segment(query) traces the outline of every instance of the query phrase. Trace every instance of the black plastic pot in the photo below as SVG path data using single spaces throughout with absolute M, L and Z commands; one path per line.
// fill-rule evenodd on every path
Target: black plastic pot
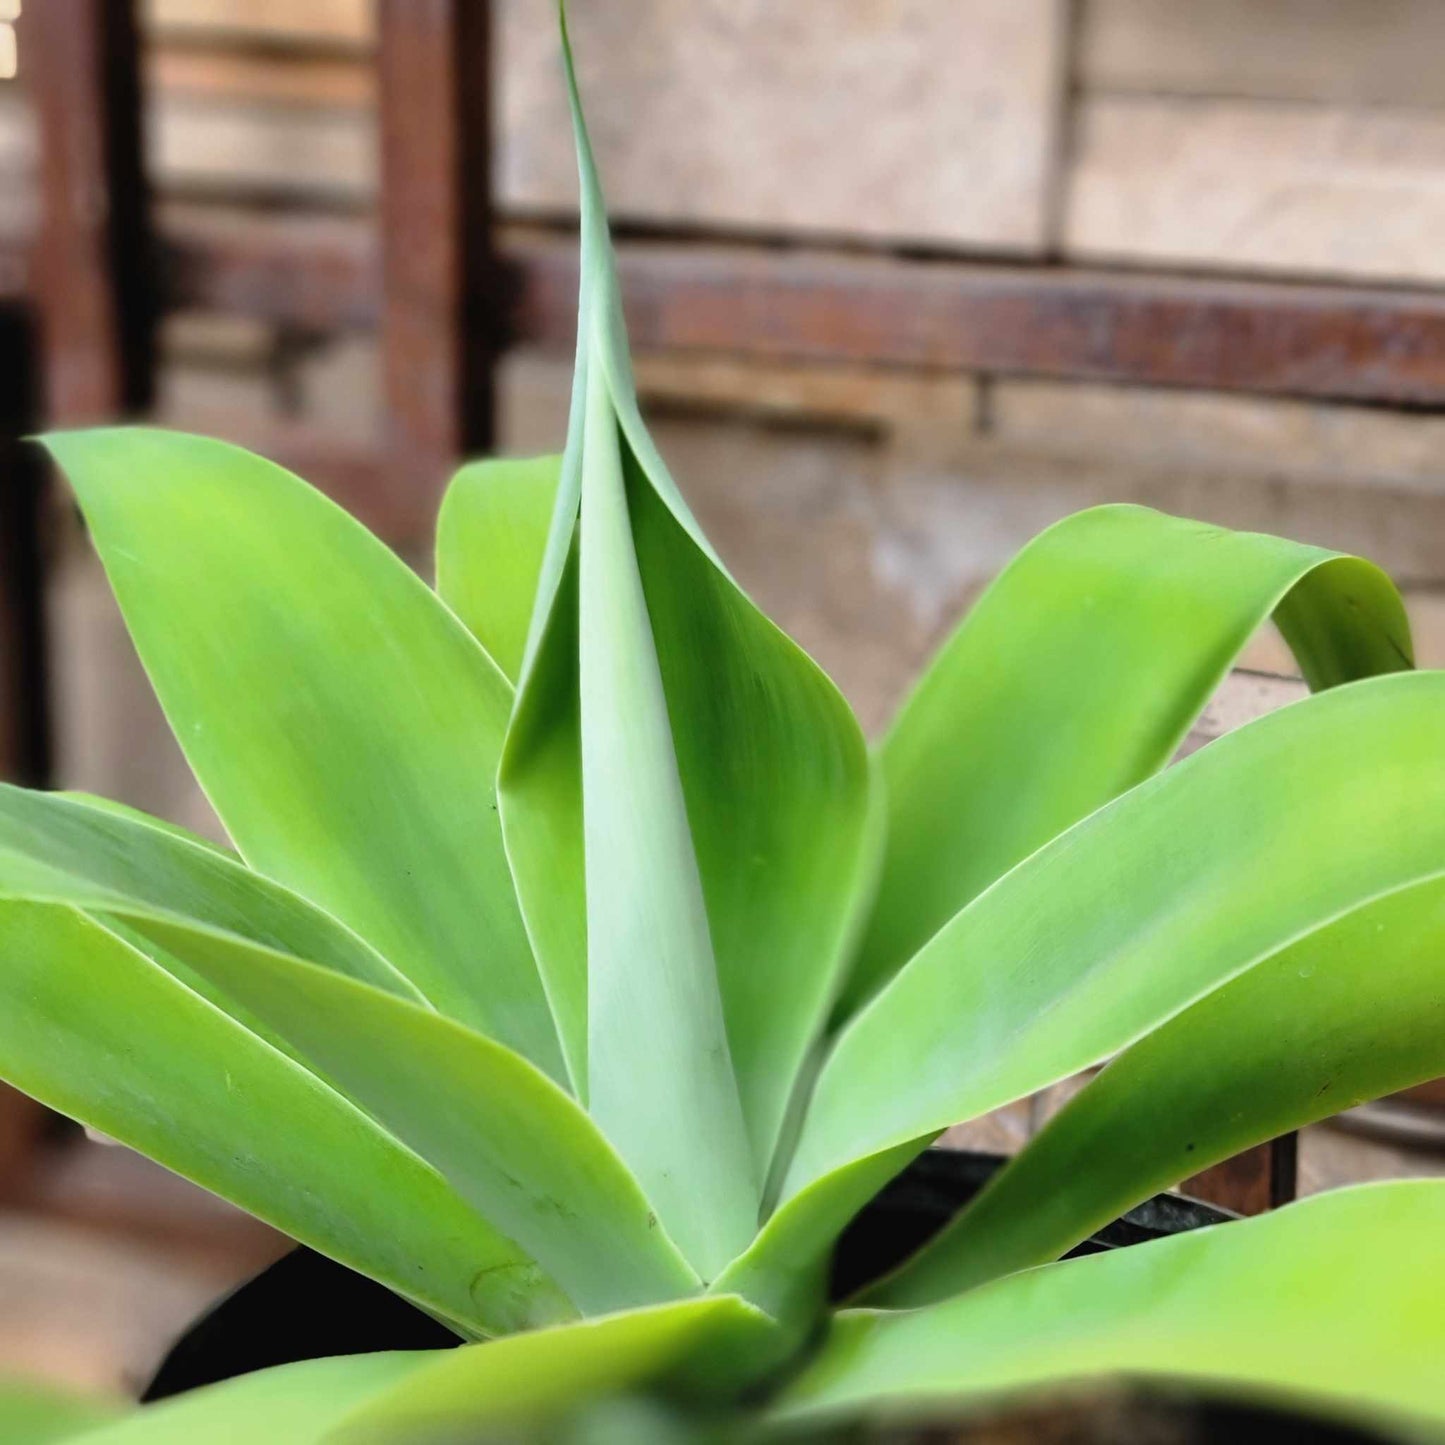
M 447 1348 L 459 1343 L 451 1332 L 383 1287 L 305 1248 L 297 1248 L 219 1301 L 180 1337 L 159 1368 L 142 1398 L 149 1402 L 265 1367 L 326 1356 L 396 1349 Z M 1001 1156 L 939 1149 L 922 1154 L 869 1204 L 842 1236 L 834 1260 L 830 1293 L 839 1300 L 898 1264 L 946 1223 L 1005 1161 Z M 1376 1438 L 1268 1412 L 1206 1405 L 1181 1407 L 1191 1426 L 1180 1438 L 1193 1441 L 1358 1442 Z M 1077 1255 L 1124 1247 L 1224 1221 L 1232 1216 L 1205 1203 L 1170 1195 L 1160 1195 L 1133 1210 L 1072 1252 Z M 1069 1439 L 1107 1438 L 1070 1434 Z

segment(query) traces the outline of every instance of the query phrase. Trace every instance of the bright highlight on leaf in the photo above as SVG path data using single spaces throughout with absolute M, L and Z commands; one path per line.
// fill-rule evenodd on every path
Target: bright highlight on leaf
M 106 801 L 0 787 L 0 1075 L 405 1296 L 473 1344 L 452 1353 L 345 1357 L 259 1373 L 101 1424 L 57 1406 L 43 1428 L 96 1445 L 529 1439 L 582 1413 L 669 1439 L 722 1417 L 740 1440 L 780 1422 L 911 1416 L 1112 1373 L 1156 1375 L 1404 1422 L 1445 1422 L 1445 1181 L 1352 1191 L 1243 1223 L 1082 1261 L 1051 1263 L 1134 1204 L 1242 1148 L 1445 1069 L 1445 673 L 1416 673 L 1399 595 L 1368 562 L 1121 506 L 1079 513 L 1027 546 L 948 641 L 875 753 L 831 680 L 749 600 L 707 541 L 649 437 L 636 396 L 603 198 L 563 33 L 581 182 L 581 289 L 571 425 L 561 457 L 472 463 L 457 476 L 438 519 L 436 591 L 304 481 L 233 446 L 155 430 L 101 430 L 52 437 L 166 714 L 236 851 Z M 830 1254 L 851 1218 L 942 1130 L 1101 1063 L 1108 1065 L 933 1243 L 828 1325 L 824 1297 Z M 1253 631 L 1273 616 L 1318 695 L 1164 766 Z

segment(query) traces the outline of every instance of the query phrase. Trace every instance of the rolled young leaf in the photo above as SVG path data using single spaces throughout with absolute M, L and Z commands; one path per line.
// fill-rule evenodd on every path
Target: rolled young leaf
M 123 1142 L 316 1249 L 378 1280 L 474 1338 L 565 1318 L 573 1309 L 537 1266 L 448 1187 L 435 1171 L 349 1102 L 92 920 L 55 905 L 0 903 L 0 1077 L 66 1115 Z
M 1124 1052 L 1053 1117 L 950 1226 L 862 1300 L 869 1305 L 910 1308 L 940 1300 L 1001 1275 L 1058 1258 L 1125 1211 L 1181 1179 L 1258 1143 L 1377 1097 L 1445 1075 L 1445 991 L 1441 985 L 1445 945 L 1445 877 L 1436 877 L 1375 900 L 1310 933 L 1187 1009 Z
M 465 1026 L 361 983 L 272 952 L 221 950 L 192 954 L 193 966 L 275 1030 L 391 1132 L 442 1174 L 456 1191 L 540 1265 L 582 1312 L 592 1313 L 674 1298 L 698 1291 L 701 1282 L 675 1248 L 644 1193 L 596 1125 L 570 1095 L 522 1057 Z
M 1072 515 L 1039 535 L 1004 570 L 937 655 L 901 710 L 879 750 L 887 782 L 888 840 L 880 890 L 847 992 L 850 1011 L 874 992 L 949 918 L 1014 864 L 1089 813 L 1164 766 L 1244 645 L 1272 612 L 1313 689 L 1411 666 L 1410 632 L 1402 603 L 1390 580 L 1370 563 L 1272 536 L 1232 531 L 1130 505 L 1110 505 Z
M 587 1104 L 643 1181 L 667 1225 L 705 1277 L 711 1277 L 753 1236 L 765 1179 L 801 1067 L 833 1003 L 853 915 L 871 870 L 869 761 L 856 721 L 824 675 L 749 603 L 710 550 L 652 446 L 638 416 L 601 196 L 574 92 L 582 186 L 583 278 L 572 424 L 515 713 L 499 777 L 508 850 L 548 986 L 570 996 L 576 1023 L 564 1036 L 575 1071 L 585 1063 Z
M 432 1004 L 511 1045 L 559 1078 L 564 1071 L 553 1022 L 520 917 L 500 836 L 493 776 L 512 701 L 509 683 L 455 617 L 399 559 L 329 500 L 277 466 L 220 442 L 144 429 L 65 433 L 47 441 L 76 492 L 138 651 L 186 757 L 246 862 L 308 898 L 356 931 L 412 981 Z
M 799 1379 L 786 1389 L 776 1416 L 789 1420 L 935 1418 L 1003 1395 L 1083 1384 L 1102 1377 L 1163 1378 L 1232 1394 L 1258 1395 L 1374 1423 L 1445 1422 L 1445 1310 L 1445 1182 L 1419 1180 L 1370 1185 L 1324 1194 L 1265 1215 L 1016 1274 L 937 1306 L 902 1313 L 849 1311 L 836 1318 L 821 1350 Z
M 519 676 L 558 485 L 561 456 L 547 456 L 530 459 L 490 459 L 469 464 L 459 471 L 447 489 L 437 520 L 436 583 L 438 592 L 514 684 Z
M 1419 673 L 1367 680 L 1302 701 L 1237 730 L 1095 813 L 1009 873 L 957 915 L 844 1031 L 820 1073 L 781 1206 L 751 1251 L 750 1272 L 783 1266 L 783 1256 L 831 1239 L 876 1188 L 936 1133 L 1101 1062 L 1288 942 L 1372 898 L 1436 874 L 1445 855 L 1445 756 L 1438 744 L 1445 713 L 1445 673 Z

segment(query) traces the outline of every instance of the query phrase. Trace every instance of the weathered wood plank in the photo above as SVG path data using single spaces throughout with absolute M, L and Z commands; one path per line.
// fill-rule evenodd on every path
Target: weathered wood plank
M 1133 276 L 1101 271 L 865 258 L 805 251 L 623 243 L 620 259 L 633 337 L 640 349 L 751 356 L 787 363 L 849 364 L 1084 380 L 1434 408 L 1445 406 L 1445 297 L 1429 292 Z M 250 215 L 189 207 L 172 211 L 163 222 L 170 304 L 222 310 L 324 328 L 374 325 L 379 311 L 379 259 L 367 227 L 335 217 Z M 574 340 L 576 267 L 571 237 L 511 230 L 498 236 L 509 336 L 565 350 Z M 23 240 L 0 241 L 0 297 L 22 294 L 30 262 Z
M 1077 74 L 1084 91 L 1330 101 L 1445 107 L 1445 73 L 1438 61 L 1445 44 L 1445 10 L 1434 0 L 1212 0 L 1089 0 L 1082 10 Z
M 632 335 L 639 350 L 728 353 L 791 362 L 852 363 L 926 370 L 962 370 L 1435 407 L 1445 405 L 1445 297 L 1434 294 L 1129 276 L 1098 272 L 863 258 L 761 249 L 635 244 L 621 246 L 620 261 Z M 377 315 L 377 259 L 364 227 L 314 220 L 215 218 L 178 214 L 167 230 L 174 258 L 173 300 L 316 324 L 363 324 Z M 575 339 L 576 264 L 573 239 L 512 231 L 499 237 L 511 335 L 566 349 Z
M 158 188 L 170 197 L 337 206 L 358 210 L 377 194 L 377 126 L 373 111 L 362 108 L 218 102 L 208 97 L 160 93 L 148 100 L 148 160 Z
M 624 221 L 818 235 L 842 235 L 1026 253 L 1044 246 L 1057 114 L 1063 93 L 1064 10 L 1057 0 L 890 0 L 887 4 L 799 0 L 777 5 L 720 0 L 574 0 L 571 16 L 589 120 L 613 214 Z M 519 214 L 574 212 L 576 181 L 551 8 L 528 0 L 499 0 L 499 202 Z
M 1305 105 L 1270 102 L 1094 95 L 1080 104 L 1063 233 L 1065 254 L 1074 258 L 1319 277 L 1437 283 L 1445 279 L 1445 259 L 1435 239 L 1445 227 L 1445 112 L 1379 106 Z
M 337 107 L 356 111 L 374 105 L 376 95 L 373 68 L 365 58 L 290 53 L 269 48 L 233 52 L 217 48 L 172 44 L 153 47 L 145 58 L 146 90 L 159 95 L 220 102 L 305 108 Z
M 372 0 L 267 0 L 144 0 L 145 22 L 163 34 L 170 31 L 253 38 L 275 38 L 305 42 L 325 42 L 364 46 L 374 39 L 375 27 Z

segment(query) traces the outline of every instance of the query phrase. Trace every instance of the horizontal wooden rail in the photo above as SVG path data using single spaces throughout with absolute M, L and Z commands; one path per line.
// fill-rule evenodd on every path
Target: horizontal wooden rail
M 619 252 L 631 332 L 637 349 L 728 353 L 778 360 L 1093 380 L 1418 407 L 1445 408 L 1445 293 L 1197 279 L 1176 276 L 865 256 L 705 243 L 626 241 Z M 169 305 L 230 311 L 324 330 L 375 326 L 381 302 L 376 238 L 363 222 L 329 217 L 230 215 L 191 210 L 163 216 Z M 500 234 L 502 304 L 510 339 L 570 348 L 575 325 L 576 243 L 567 235 L 508 228 Z M 14 245 L 0 249 L 0 289 L 12 291 L 24 284 L 25 258 Z

